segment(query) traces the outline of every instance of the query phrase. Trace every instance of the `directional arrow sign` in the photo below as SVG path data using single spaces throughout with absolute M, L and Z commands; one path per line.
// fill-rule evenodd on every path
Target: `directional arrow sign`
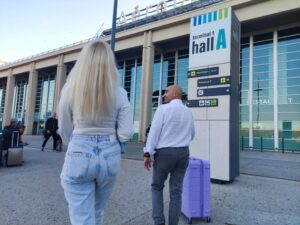
M 219 88 L 215 88 L 199 89 L 197 91 L 197 97 L 209 96 L 224 95 L 230 95 L 230 87 L 221 87 Z
M 199 87 L 215 85 L 230 84 L 230 76 L 225 76 L 223 77 L 212 78 L 198 79 L 197 82 L 197 86 Z
M 205 76 L 218 75 L 219 73 L 219 67 L 210 67 L 212 68 L 207 68 L 203 69 L 195 70 L 188 71 L 188 78 L 201 77 Z

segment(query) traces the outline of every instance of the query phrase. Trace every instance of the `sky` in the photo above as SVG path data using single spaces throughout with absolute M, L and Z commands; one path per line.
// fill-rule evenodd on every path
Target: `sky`
M 0 61 L 11 62 L 26 57 L 70 44 L 75 43 L 93 37 L 103 24 L 103 29 L 111 29 L 114 0 L 0 0 Z M 117 17 L 120 17 L 122 11 L 126 14 L 133 12 L 135 7 L 138 5 L 140 9 L 146 8 L 146 6 L 158 4 L 161 0 L 118 0 L 118 8 Z

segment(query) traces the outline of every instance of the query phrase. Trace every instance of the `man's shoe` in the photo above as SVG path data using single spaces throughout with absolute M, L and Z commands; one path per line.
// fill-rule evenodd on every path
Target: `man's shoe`
M 41 151 L 44 151 L 44 148 L 42 146 Z

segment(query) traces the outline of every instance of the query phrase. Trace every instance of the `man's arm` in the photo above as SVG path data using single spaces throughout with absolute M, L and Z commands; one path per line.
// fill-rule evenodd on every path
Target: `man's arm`
M 144 153 L 148 153 L 147 152 L 151 155 L 155 154 L 155 149 L 157 146 L 160 136 L 162 129 L 164 117 L 164 111 L 162 107 L 160 107 L 162 106 L 158 107 L 153 118 L 147 140 L 146 145 L 143 150 L 144 150 Z
M 146 145 L 143 150 L 144 152 L 144 168 L 149 171 L 152 166 L 152 163 L 150 155 L 156 154 L 155 153 L 155 148 L 157 147 L 161 132 L 162 129 L 164 116 L 163 109 L 162 107 L 158 107 L 155 113 L 154 117 L 152 121 L 150 130 L 148 136 L 147 140 Z

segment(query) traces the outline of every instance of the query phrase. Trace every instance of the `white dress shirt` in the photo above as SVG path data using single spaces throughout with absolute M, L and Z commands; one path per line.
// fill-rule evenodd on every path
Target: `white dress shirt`
M 68 88 L 66 84 L 62 91 L 58 109 L 58 119 L 59 133 L 64 143 L 68 144 L 71 138 L 72 134 L 95 135 L 116 135 L 118 139 L 121 143 L 129 141 L 131 139 L 134 132 L 133 125 L 132 115 L 126 91 L 122 88 L 118 87 L 116 91 L 116 108 L 115 112 L 111 115 L 104 118 L 100 121 L 86 121 L 82 118 L 79 117 L 78 113 L 74 112 L 73 108 L 70 104 L 68 100 Z
M 163 148 L 168 147 L 187 147 L 194 138 L 195 132 L 193 117 L 191 110 L 183 104 L 181 100 L 177 99 L 173 99 L 170 103 L 159 106 L 156 111 L 153 119 L 151 124 L 151 128 L 148 136 L 146 145 L 144 148 L 144 152 L 149 152 L 151 155 L 155 153 L 155 149 Z

